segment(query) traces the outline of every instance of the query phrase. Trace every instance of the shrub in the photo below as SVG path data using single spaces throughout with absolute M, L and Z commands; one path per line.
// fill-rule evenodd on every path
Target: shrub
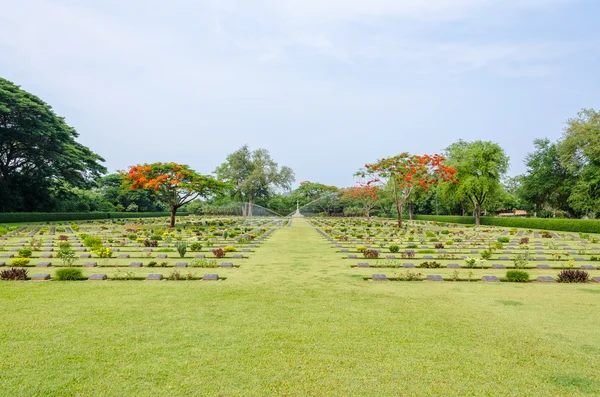
M 422 268 L 440 268 L 441 266 L 441 264 L 435 261 L 431 261 L 431 262 L 426 261 L 418 265 Z
M 489 250 L 483 250 L 480 254 L 481 258 L 485 260 L 489 260 L 490 259 L 492 254 L 491 253 Z
M 150 261 L 149 263 L 148 261 L 147 267 L 154 267 L 158 264 L 157 263 L 156 261 Z
M 236 252 L 237 250 L 234 246 L 230 245 L 226 246 L 224 248 L 225 253 L 226 252 Z
M 68 248 L 66 249 L 61 249 L 57 255 L 57 257 L 61 259 L 65 267 L 72 267 L 73 264 L 77 259 L 76 255 L 74 251 Z
M 102 244 L 102 239 L 98 237 L 90 236 L 86 236 L 84 239 L 84 240 L 83 244 L 88 247 L 92 247 L 101 246 Z
M 27 265 L 30 263 L 30 259 L 28 258 L 16 258 L 11 261 L 11 266 L 14 267 L 22 267 Z
M 24 247 L 20 249 L 19 248 L 18 255 L 22 258 L 27 258 L 31 257 L 32 253 L 32 249 L 28 247 Z
M 203 247 L 202 243 L 198 242 L 194 242 L 190 244 L 190 250 L 193 252 L 201 251 L 202 247 Z
M 379 252 L 375 250 L 370 249 L 366 249 L 363 253 L 364 257 L 368 259 L 377 259 L 379 256 Z
M 510 242 L 510 238 L 508 237 L 498 237 L 497 241 L 501 243 L 508 243 Z
M 560 271 L 557 276 L 557 282 L 564 283 L 583 283 L 587 282 L 589 278 L 589 274 L 585 271 L 577 269 L 568 269 Z
M 396 244 L 391 244 L 389 247 L 389 251 L 392 253 L 396 253 L 399 252 L 400 247 Z
M 175 269 L 174 269 L 169 273 L 168 278 L 170 280 L 181 280 L 182 278 L 182 276 L 179 270 Z
M 3 270 L 0 274 L 0 279 L 5 280 L 26 280 L 27 278 L 27 269 L 19 268 L 13 268 L 11 269 Z
M 71 243 L 67 241 L 62 241 L 58 243 L 58 248 L 61 250 L 67 250 L 71 248 Z
M 62 268 L 55 271 L 55 279 L 56 279 L 60 281 L 73 281 L 81 279 L 83 277 L 81 269 L 77 268 Z
M 361 253 L 363 253 L 368 249 L 365 246 L 361 245 L 360 245 L 356 247 L 356 250 Z
M 187 251 L 187 243 L 183 242 L 180 242 L 177 246 L 177 250 L 181 258 L 183 258 L 185 255 Z
M 211 252 L 218 258 L 221 258 L 225 256 L 225 252 L 220 248 L 216 249 Z
M 158 247 L 158 241 L 156 240 L 150 240 L 146 239 L 143 243 L 145 247 Z
M 433 246 L 437 249 L 442 249 L 444 248 L 444 244 L 442 243 L 437 243 Z
M 528 282 L 529 280 L 529 273 L 521 270 L 510 270 L 506 272 L 506 279 L 510 282 Z
M 524 237 L 520 239 L 519 244 L 521 245 L 525 245 L 529 244 L 529 239 L 528 237 Z
M 415 257 L 415 253 L 414 251 L 406 250 L 406 251 L 402 253 L 402 258 L 405 259 L 409 258 L 413 258 Z
M 550 232 L 544 231 L 541 233 L 541 237 L 544 238 L 552 238 L 552 234 Z

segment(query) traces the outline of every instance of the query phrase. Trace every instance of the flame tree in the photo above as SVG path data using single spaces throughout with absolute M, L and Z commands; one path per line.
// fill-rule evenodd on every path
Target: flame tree
M 360 184 L 356 186 L 345 189 L 342 196 L 342 199 L 347 200 L 354 200 L 358 201 L 362 205 L 364 214 L 370 221 L 370 211 L 375 207 L 380 191 L 379 193 L 380 188 L 378 186 L 366 184 Z
M 211 177 L 199 174 L 186 165 L 182 165 L 175 163 L 162 163 L 157 163 L 147 164 L 132 166 L 124 176 L 124 186 L 132 190 L 145 189 L 152 189 L 160 200 L 169 205 L 171 214 L 170 223 L 170 227 L 175 227 L 175 218 L 177 210 L 184 205 L 200 197 L 209 197 L 214 195 L 223 191 L 226 184 Z
M 366 164 L 364 169 L 360 170 L 356 175 L 369 178 L 368 185 L 378 185 L 386 187 L 390 192 L 398 213 L 398 227 L 402 227 L 402 209 L 416 187 L 420 187 L 426 190 L 431 186 L 441 182 L 452 182 L 457 183 L 454 177 L 456 173 L 455 169 L 444 164 L 445 157 L 437 154 L 431 155 L 411 155 L 405 152 L 395 156 L 381 159 L 372 164 Z

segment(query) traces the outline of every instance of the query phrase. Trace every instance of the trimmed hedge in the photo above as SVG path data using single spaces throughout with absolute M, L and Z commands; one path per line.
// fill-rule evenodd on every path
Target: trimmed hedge
M 70 213 L 27 213 L 0 213 L 0 223 L 43 222 L 65 221 L 86 220 L 95 220 L 121 218 L 135 218 L 158 217 L 170 216 L 170 212 L 92 212 Z M 185 212 L 178 212 L 176 216 L 185 216 L 190 213 Z
M 509 227 L 530 229 L 551 230 L 572 232 L 595 233 L 600 233 L 600 220 L 563 219 L 547 218 L 505 218 L 481 217 L 481 225 L 491 225 L 505 227 Z M 474 224 L 476 219 L 472 216 L 446 216 L 424 215 L 417 215 L 413 218 L 417 220 L 432 221 L 448 223 L 469 224 Z

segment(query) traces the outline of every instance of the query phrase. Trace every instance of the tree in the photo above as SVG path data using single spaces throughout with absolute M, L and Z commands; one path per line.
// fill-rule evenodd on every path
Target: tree
M 456 183 L 454 177 L 456 170 L 452 167 L 446 166 L 444 162 L 445 158 L 437 154 L 433 155 L 411 155 L 405 152 L 396 156 L 381 159 L 372 164 L 366 164 L 364 169 L 355 174 L 364 178 L 368 176 L 371 180 L 367 183 L 386 186 L 391 192 L 398 214 L 398 227 L 402 227 L 402 210 L 405 204 L 415 189 L 419 187 L 425 190 L 441 181 Z
M 355 200 L 360 202 L 363 208 L 363 213 L 370 221 L 370 212 L 375 206 L 377 202 L 379 195 L 379 187 L 371 185 L 365 184 L 360 184 L 354 187 L 348 188 L 344 190 L 342 195 L 342 199 L 348 199 Z
M 340 189 L 334 186 L 327 185 L 317 182 L 303 181 L 295 191 L 295 194 L 301 197 L 304 205 L 314 202 L 314 204 L 320 208 L 322 212 L 330 215 L 336 202 L 339 198 L 340 194 Z
M 195 172 L 186 165 L 182 165 L 175 163 L 154 163 L 134 166 L 124 175 L 124 185 L 131 190 L 144 189 L 153 189 L 159 199 L 169 205 L 171 214 L 170 223 L 170 227 L 174 227 L 177 209 L 189 202 L 201 197 L 208 197 L 219 193 L 224 190 L 226 185 L 222 182 L 218 181 L 211 177 L 202 175 Z
M 454 167 L 457 172 L 456 179 L 459 183 L 458 194 L 465 195 L 473 203 L 476 225 L 480 225 L 481 212 L 487 200 L 502 189 L 501 179 L 508 169 L 509 158 L 505 155 L 504 151 L 498 144 L 487 141 L 466 142 L 461 140 L 448 147 L 445 151 L 448 158 L 448 164 Z
M 56 204 L 51 202 L 50 191 L 63 186 L 82 187 L 89 187 L 92 181 L 107 170 L 99 163 L 105 160 L 87 148 L 74 140 L 80 135 L 60 117 L 55 114 L 50 106 L 37 97 L 23 90 L 18 86 L 0 77 L 0 197 L 0 211 L 14 211 L 51 210 L 50 206 Z
M 562 164 L 557 144 L 551 142 L 547 139 L 535 139 L 534 144 L 535 150 L 526 156 L 525 161 L 527 168 L 526 174 L 520 177 L 520 186 L 517 190 L 519 196 L 524 200 L 535 205 L 535 210 L 538 211 L 549 208 L 570 211 L 568 204 L 568 200 L 572 184 L 568 182 L 571 177 L 570 173 L 566 167 Z
M 252 207 L 257 199 L 266 198 L 272 195 L 277 188 L 285 189 L 289 190 L 295 179 L 293 171 L 288 167 L 284 166 L 280 167 L 270 156 L 269 152 L 265 149 L 258 149 L 251 152 L 246 144 L 233 153 L 227 156 L 226 161 L 222 164 L 214 171 L 218 178 L 228 182 L 233 186 L 232 196 L 238 197 L 242 200 L 248 202 L 247 216 L 252 216 Z

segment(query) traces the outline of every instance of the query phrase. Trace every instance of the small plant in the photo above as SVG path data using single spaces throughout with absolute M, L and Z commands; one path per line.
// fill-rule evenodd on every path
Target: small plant
M 363 256 L 367 259 L 377 259 L 379 256 L 379 252 L 375 250 L 369 249 L 365 249 L 367 250 L 363 251 Z
M 151 261 L 145 266 L 150 267 L 155 267 L 157 264 L 157 262 L 155 261 Z
M 517 269 L 523 269 L 527 266 L 530 259 L 530 254 L 528 250 L 527 249 L 523 251 L 525 252 L 518 253 L 512 260 L 514 264 Z
M 58 244 L 58 248 L 61 250 L 66 250 L 71 249 L 71 243 L 67 241 L 60 241 Z
M 158 247 L 158 241 L 156 240 L 150 240 L 146 239 L 143 243 L 145 247 Z
M 414 258 L 415 257 L 415 253 L 414 251 L 406 250 L 402 253 L 402 257 L 403 259 L 407 259 Z
M 169 273 L 168 278 L 170 280 L 181 280 L 182 278 L 182 276 L 179 270 L 178 269 L 174 269 Z
M 90 236 L 86 236 L 84 239 L 84 240 L 83 244 L 88 247 L 97 247 L 102 245 L 102 239 L 98 237 Z
M 541 234 L 541 237 L 544 238 L 551 238 L 553 237 L 551 233 L 547 231 L 543 231 Z
M 225 252 L 236 252 L 237 250 L 234 246 L 230 245 L 228 245 L 223 248 Z
M 28 258 L 17 258 L 12 260 L 10 265 L 13 267 L 23 267 L 29 264 L 30 263 L 30 259 Z
M 437 243 L 433 246 L 437 249 L 442 249 L 444 248 L 444 244 L 442 243 Z
M 510 282 L 528 282 L 529 280 L 529 273 L 522 270 L 510 270 L 506 272 L 506 279 Z
M 181 258 L 184 258 L 186 253 L 187 253 L 187 243 L 183 242 L 181 242 L 177 244 L 177 250 Z
M 417 273 L 410 270 L 407 270 L 407 271 L 403 273 L 399 273 L 397 276 L 399 280 L 404 281 L 420 281 L 422 273 Z
M 361 245 L 360 245 L 356 247 L 356 250 L 361 253 L 363 253 L 368 249 L 365 246 Z
M 27 258 L 31 257 L 32 253 L 32 249 L 28 247 L 24 247 L 20 249 L 19 249 L 18 253 L 19 257 L 23 258 Z
M 190 247 L 189 247 L 192 252 L 196 252 L 201 251 L 202 247 L 203 247 L 202 243 L 198 242 L 194 242 L 190 244 Z
M 166 267 L 168 266 L 168 262 L 164 261 L 160 263 L 161 268 L 162 267 Z
M 399 252 L 400 247 L 396 244 L 391 244 L 388 248 L 391 253 L 395 253 Z
M 58 259 L 59 257 L 63 263 L 63 266 L 68 267 L 72 267 L 75 262 L 77 259 L 76 255 L 74 251 L 70 249 L 61 249 L 57 255 Z
M 521 245 L 525 245 L 529 244 L 529 237 L 524 237 L 520 239 L 519 244 Z
M 13 281 L 18 280 L 26 280 L 27 278 L 27 269 L 19 268 L 10 268 L 12 269 L 3 270 L 0 274 L 0 279 L 3 280 L 9 280 Z
M 510 242 L 510 238 L 508 237 L 498 237 L 497 241 L 501 243 L 508 243 Z
M 113 252 L 111 248 L 110 247 L 106 247 L 96 246 L 96 248 L 91 250 L 91 252 L 98 256 L 98 258 L 106 259 L 112 257 Z
M 73 281 L 81 279 L 83 277 L 81 269 L 77 268 L 71 268 L 63 268 L 56 270 L 54 278 L 57 280 L 62 281 Z
M 557 282 L 562 283 L 583 283 L 587 282 L 589 278 L 589 274 L 585 271 L 577 269 L 568 269 L 560 271 L 557 276 Z
M 422 268 L 440 268 L 441 266 L 441 264 L 435 261 L 431 261 L 431 262 L 426 261 L 418 265 Z
M 458 281 L 459 277 L 459 272 L 458 270 L 454 270 L 450 275 L 450 279 L 455 282 Z
M 217 258 L 221 258 L 225 256 L 227 254 L 222 250 L 224 249 L 219 248 L 212 251 L 213 255 Z
M 489 260 L 491 257 L 492 256 L 491 251 L 487 250 L 483 250 L 480 254 L 481 258 L 485 260 Z

